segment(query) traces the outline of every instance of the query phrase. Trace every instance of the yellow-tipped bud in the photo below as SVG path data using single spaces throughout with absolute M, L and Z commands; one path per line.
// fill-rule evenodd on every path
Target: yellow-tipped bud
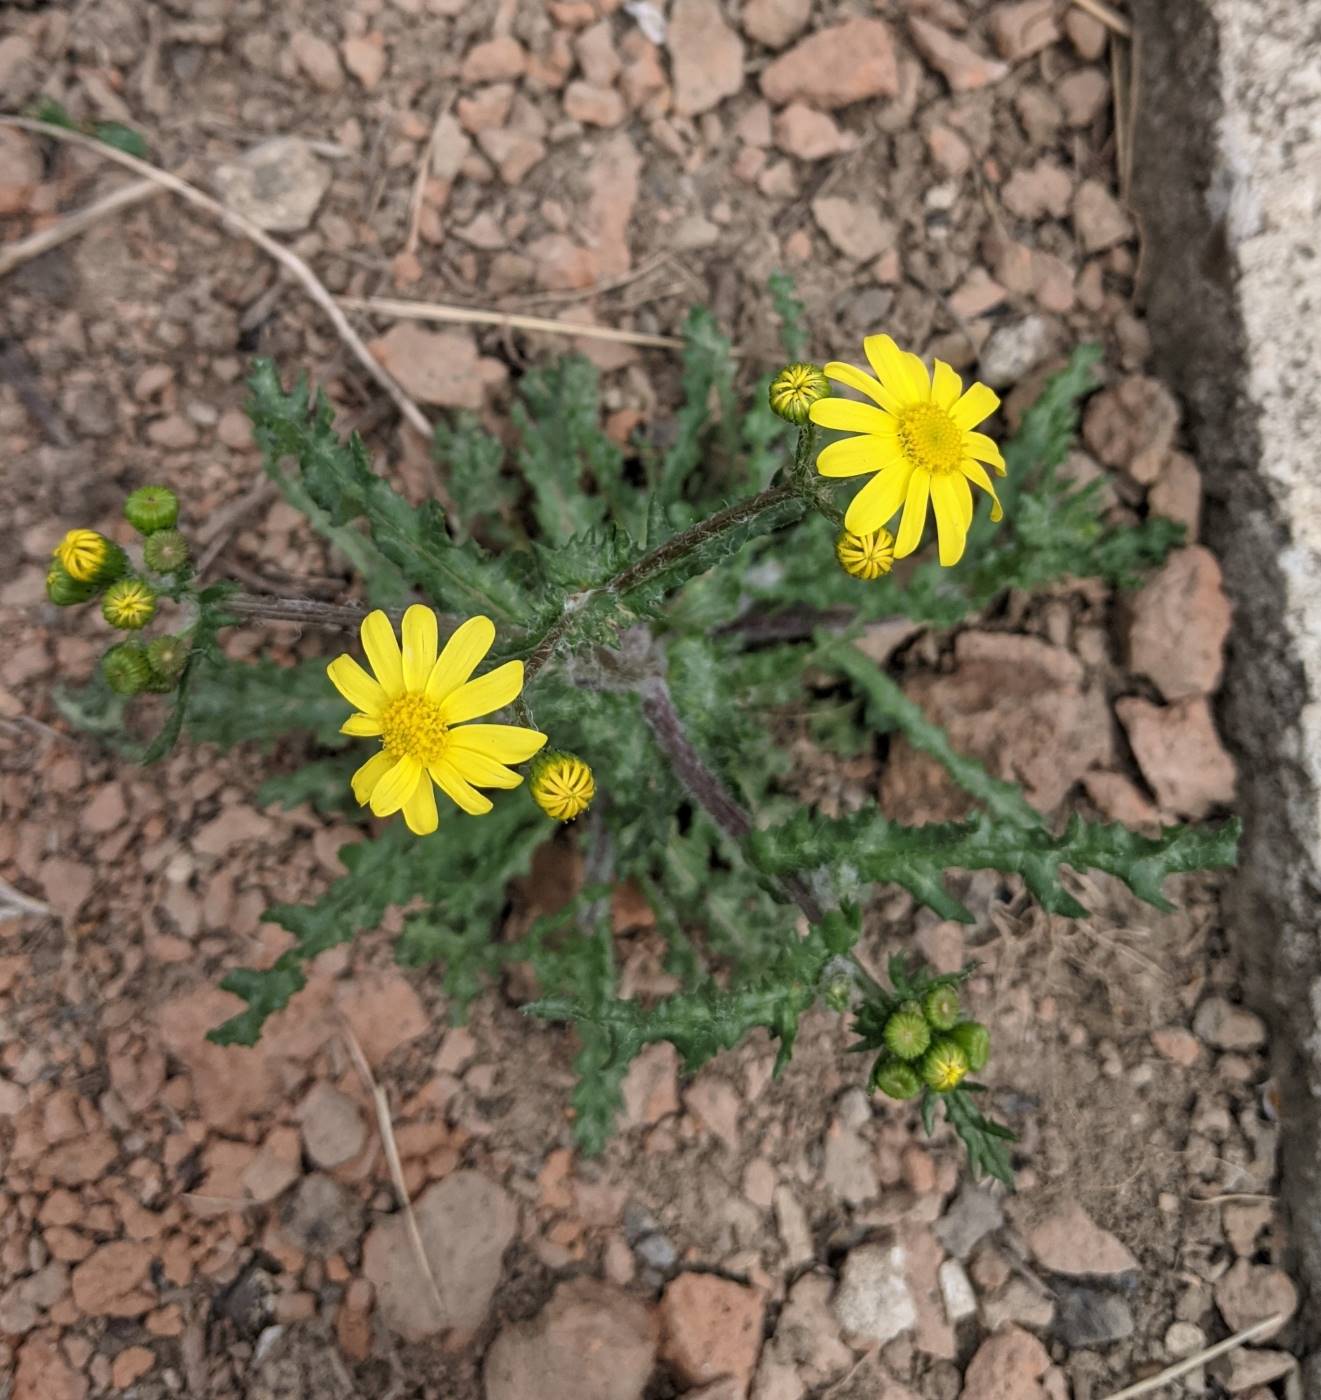
M 811 404 L 829 394 L 829 384 L 821 367 L 807 363 L 796 363 L 783 368 L 769 386 L 769 400 L 772 410 L 783 419 L 796 425 L 807 423 Z
M 932 1089 L 938 1092 L 947 1092 L 957 1087 L 969 1071 L 969 1060 L 966 1052 L 954 1039 L 940 1036 L 929 1048 L 918 1066 L 923 1081 Z
M 859 534 L 846 530 L 842 531 L 836 540 L 835 553 L 841 568 L 851 576 L 868 581 L 874 580 L 889 573 L 894 563 L 894 538 L 887 529 L 882 528 L 866 534 Z
M 79 583 L 104 583 L 120 577 L 126 569 L 126 557 L 120 547 L 96 531 L 83 528 L 69 530 L 52 553 L 71 579 Z
M 102 611 L 105 618 L 112 626 L 124 630 L 139 630 L 150 622 L 156 611 L 156 593 L 144 580 L 137 578 L 125 578 L 111 585 L 102 599 Z
M 563 822 L 573 820 L 588 808 L 595 795 L 595 782 L 591 768 L 576 755 L 556 751 L 540 755 L 533 765 L 530 778 L 530 791 L 537 805 L 551 818 Z

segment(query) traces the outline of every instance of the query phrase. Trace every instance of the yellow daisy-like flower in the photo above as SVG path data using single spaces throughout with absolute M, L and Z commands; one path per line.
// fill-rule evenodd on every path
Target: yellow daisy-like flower
M 356 711 L 341 727 L 342 734 L 380 738 L 382 749 L 352 775 L 354 797 L 380 818 L 402 810 L 408 829 L 421 836 L 436 831 L 438 818 L 433 782 L 463 811 L 476 815 L 491 811 L 493 803 L 477 788 L 515 788 L 524 778 L 506 765 L 524 762 L 544 746 L 546 735 L 517 725 L 465 723 L 508 706 L 522 692 L 523 662 L 509 661 L 475 680 L 470 677 L 494 644 L 495 626 L 484 615 L 467 620 L 454 631 L 439 654 L 436 613 L 422 605 L 409 606 L 402 621 L 402 651 L 388 616 L 378 609 L 361 622 L 361 639 L 375 678 L 347 653 L 337 657 L 326 667 L 330 680 Z
M 75 581 L 84 583 L 101 581 L 105 575 L 105 569 L 113 551 L 117 549 L 106 537 L 91 529 L 77 528 L 68 531 L 52 553 L 69 575 Z
M 845 514 L 845 529 L 861 536 L 880 529 L 903 507 L 894 550 L 897 559 L 911 554 L 920 543 L 929 500 L 937 521 L 940 564 L 951 567 L 961 559 L 974 508 L 969 482 L 992 495 L 992 521 L 1002 519 L 1002 509 L 984 462 L 1002 476 L 1006 465 L 993 439 L 973 429 L 999 406 L 997 394 L 977 381 L 965 391 L 958 373 L 938 359 L 930 375 L 918 356 L 900 350 L 888 334 L 866 337 L 863 348 L 876 378 L 849 364 L 831 361 L 824 368 L 827 376 L 868 396 L 870 405 L 833 397 L 814 402 L 809 413 L 814 423 L 858 435 L 828 445 L 818 456 L 818 472 L 830 478 L 877 473 L 854 498 Z
M 894 563 L 894 537 L 884 528 L 864 535 L 845 530 L 837 538 L 835 548 L 837 560 L 846 573 L 863 580 L 870 581 L 889 573 Z
M 530 790 L 532 797 L 547 815 L 562 822 L 573 820 L 588 808 L 595 795 L 594 775 L 590 767 L 575 755 L 567 753 L 551 753 L 540 757 L 532 772 Z

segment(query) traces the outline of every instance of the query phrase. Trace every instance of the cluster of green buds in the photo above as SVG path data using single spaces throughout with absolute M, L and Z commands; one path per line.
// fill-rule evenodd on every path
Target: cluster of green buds
M 124 502 L 124 517 L 142 537 L 143 569 L 135 570 L 124 548 L 95 530 L 80 527 L 68 531 L 55 548 L 46 581 L 47 598 L 57 606 L 72 606 L 100 598 L 101 616 L 116 630 L 139 633 L 155 618 L 161 590 L 170 586 L 144 576 L 148 573 L 181 582 L 189 567 L 188 547 L 183 535 L 175 528 L 180 504 L 174 493 L 164 486 L 146 486 L 132 492 Z M 184 637 L 166 634 L 147 643 L 134 639 L 112 646 L 102 658 L 102 672 L 111 689 L 121 695 L 169 691 L 175 688 L 186 664 L 190 647 Z
M 989 1056 L 989 1035 L 985 1025 L 963 1018 L 956 985 L 950 980 L 935 980 L 920 997 L 902 1000 L 886 1017 L 881 1032 L 883 1047 L 875 1062 L 870 1079 L 871 1087 L 899 1100 L 913 1098 L 925 1088 L 936 1093 L 946 1093 L 958 1087 L 969 1073 L 982 1070 Z

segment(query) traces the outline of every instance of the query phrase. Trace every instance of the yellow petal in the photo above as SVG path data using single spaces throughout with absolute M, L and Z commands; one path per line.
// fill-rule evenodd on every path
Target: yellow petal
M 402 809 L 405 821 L 410 831 L 419 836 L 429 835 L 438 828 L 438 816 L 433 784 L 429 776 L 424 774 L 416 786 L 411 797 L 405 802 Z
M 377 817 L 384 817 L 399 811 L 413 795 L 415 789 L 423 779 L 422 765 L 418 759 L 406 756 L 397 761 L 376 784 L 370 799 L 371 810 Z
M 395 765 L 395 757 L 381 750 L 355 771 L 351 779 L 351 784 L 355 798 L 361 806 L 366 804 L 380 779 Z
M 355 709 L 371 717 L 379 717 L 388 703 L 386 692 L 350 655 L 342 654 L 327 665 L 327 675 L 340 693 Z
M 969 456 L 993 466 L 1001 476 L 1005 473 L 1006 465 L 997 444 L 988 435 L 975 431 L 966 431 L 964 435 L 964 450 Z
M 885 463 L 883 441 L 867 435 L 858 435 L 829 444 L 822 450 L 817 459 L 817 470 L 821 476 L 836 478 L 850 477 L 879 470 Z
M 441 714 L 446 724 L 454 725 L 497 711 L 513 701 L 520 693 L 523 683 L 523 661 L 509 661 L 483 676 L 468 682 L 448 696 L 441 705 Z
M 868 534 L 884 526 L 899 508 L 905 498 L 913 468 L 905 462 L 887 468 L 870 482 L 856 495 L 846 511 L 844 528 L 856 534 Z
M 970 508 L 970 495 L 964 478 L 953 474 L 942 473 L 932 476 L 930 491 L 932 509 L 936 519 L 939 541 L 939 558 L 942 566 L 949 567 L 957 563 L 962 556 L 966 541 L 966 527 L 963 505 L 958 492 L 959 484 L 968 495 Z
M 403 676 L 400 650 L 393 627 L 386 613 L 376 609 L 363 619 L 360 630 L 363 646 L 378 681 L 388 697 L 393 700 L 403 693 Z
M 931 397 L 932 385 L 930 376 L 925 365 L 919 356 L 911 352 L 903 352 L 911 380 L 917 388 L 920 399 L 925 402 Z
M 405 689 L 411 693 L 423 692 L 437 659 L 437 622 L 435 613 L 430 607 L 414 604 L 406 610 L 402 621 L 403 653 L 403 679 Z
M 929 397 L 929 382 L 924 368 L 917 362 L 921 375 L 914 375 L 911 363 L 916 359 L 900 350 L 889 335 L 877 335 L 864 338 L 864 351 L 869 362 L 884 386 L 904 406 L 926 401 Z
M 514 789 L 522 783 L 524 777 L 483 752 L 462 747 L 452 742 L 446 750 L 446 757 L 451 761 L 459 775 L 475 787 Z
M 953 405 L 950 410 L 951 417 L 958 427 L 967 430 L 972 429 L 997 409 L 1000 403 L 998 396 L 987 386 L 979 382 L 974 382 Z
M 429 773 L 436 783 L 463 811 L 473 815 L 485 814 L 491 810 L 493 805 L 489 799 L 475 789 L 460 773 L 452 760 L 446 758 L 429 768 Z
M 843 431 L 864 433 L 885 438 L 893 438 L 895 434 L 895 421 L 893 416 L 874 406 L 845 399 L 829 397 L 817 401 L 810 406 L 811 421 L 821 426 Z
M 829 362 L 823 367 L 826 376 L 866 395 L 888 412 L 898 413 L 900 406 L 894 395 L 888 392 L 876 379 L 854 366 L 843 362 Z
M 925 470 L 914 470 L 908 482 L 903 514 L 896 538 L 895 551 L 896 558 L 906 557 L 916 549 L 920 541 L 925 524 L 931 477 Z
M 932 382 L 931 401 L 941 407 L 949 410 L 963 392 L 962 380 L 959 375 L 946 363 L 938 359 L 934 363 Z
M 493 724 L 468 724 L 451 732 L 450 741 L 452 747 L 478 752 L 502 763 L 520 763 L 530 758 L 544 746 L 548 736 L 535 730 L 515 725 Z
M 1003 517 L 1003 511 L 992 480 L 982 465 L 971 458 L 965 458 L 960 465 L 960 469 L 967 478 L 991 495 L 993 502 L 991 520 L 998 523 Z
M 383 731 L 381 719 L 363 714 L 353 714 L 340 728 L 340 733 L 356 737 L 372 737 L 381 735 Z
M 469 619 L 459 626 L 447 641 L 426 682 L 426 695 L 436 702 L 442 701 L 466 682 L 485 656 L 494 642 L 495 630 L 493 623 L 483 615 Z

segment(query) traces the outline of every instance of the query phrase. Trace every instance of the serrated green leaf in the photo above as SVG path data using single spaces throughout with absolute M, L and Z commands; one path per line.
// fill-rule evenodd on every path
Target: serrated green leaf
M 973 917 L 944 887 L 944 873 L 951 869 L 993 869 L 1021 875 L 1032 894 L 1049 911 L 1076 918 L 1086 912 L 1061 884 L 1060 867 L 1103 870 L 1122 880 L 1141 899 L 1163 910 L 1171 907 L 1160 889 L 1166 876 L 1193 870 L 1223 868 L 1234 864 L 1240 827 L 1236 819 L 1215 827 L 1175 826 L 1150 839 L 1116 824 L 1088 823 L 1075 815 L 1059 837 L 1040 829 L 1026 829 L 981 812 L 969 821 L 908 827 L 889 821 L 877 808 L 869 807 L 836 820 L 818 818 L 804 809 L 781 827 L 753 833 L 748 842 L 752 856 L 769 874 L 784 875 L 825 867 L 847 867 L 866 880 L 898 884 L 944 917 L 970 923 Z
M 345 703 L 326 676 L 327 658 L 318 658 L 284 666 L 265 659 L 250 663 L 235 661 L 216 655 L 200 666 L 187 718 L 188 731 L 196 741 L 214 743 L 226 748 L 251 740 L 268 745 L 285 734 L 303 732 L 311 734 L 321 746 L 340 750 L 353 741 L 338 732 L 346 716 Z
M 506 450 L 500 440 L 485 431 L 477 417 L 469 412 L 457 415 L 452 424 L 441 421 L 435 425 L 433 440 L 433 455 L 444 476 L 449 494 L 460 517 L 455 530 L 465 538 L 472 533 L 472 522 L 479 519 L 487 522 L 485 535 L 506 542 L 508 531 L 499 518 L 513 506 L 517 493 L 515 479 L 502 473 Z
M 356 434 L 343 441 L 333 429 L 333 414 L 322 396 L 313 400 L 304 381 L 286 395 L 270 360 L 255 360 L 249 379 L 249 412 L 259 446 L 277 473 L 281 457 L 292 456 L 300 463 L 302 487 L 335 527 L 365 516 L 375 547 L 437 606 L 463 612 L 479 611 L 502 623 L 521 622 L 526 607 L 506 563 L 485 556 L 472 543 L 460 545 L 450 538 L 443 511 L 434 499 L 414 507 L 372 470 L 363 444 Z
M 807 353 L 808 336 L 805 324 L 805 306 L 796 294 L 796 289 L 792 277 L 781 271 L 775 271 L 768 279 L 768 289 L 774 308 L 780 320 L 780 335 L 786 358 L 790 362 L 802 361 Z
M 222 989 L 242 998 L 248 1004 L 245 1010 L 207 1032 L 207 1039 L 219 1045 L 253 1046 L 257 1043 L 266 1019 L 286 1006 L 292 997 L 305 986 L 306 980 L 299 957 L 286 953 L 274 966 L 266 970 L 238 969 L 228 974 L 220 984 Z
M 97 139 L 114 148 L 145 161 L 149 156 L 149 149 L 145 138 L 137 131 L 121 123 L 114 121 L 98 121 L 92 125 L 92 133 Z
M 674 439 L 659 465 L 654 484 L 657 496 L 665 506 L 679 501 L 700 464 L 702 480 L 695 493 L 702 499 L 709 499 L 736 457 L 740 421 L 733 386 L 733 360 L 731 343 L 720 331 L 712 314 L 704 308 L 693 308 L 685 322 L 682 381 L 683 404 L 674 419 Z M 713 400 L 720 419 L 712 432 L 711 409 Z
M 1011 1159 L 1006 1144 L 1016 1140 L 1016 1135 L 1006 1127 L 988 1120 L 978 1109 L 967 1090 L 982 1088 L 976 1085 L 968 1085 L 937 1096 L 943 1104 L 947 1118 L 966 1148 L 974 1179 L 988 1174 L 1012 1189 L 1014 1184 Z M 931 1133 L 931 1124 L 926 1124 L 926 1132 Z M 926 1104 L 924 1100 L 924 1124 Z

